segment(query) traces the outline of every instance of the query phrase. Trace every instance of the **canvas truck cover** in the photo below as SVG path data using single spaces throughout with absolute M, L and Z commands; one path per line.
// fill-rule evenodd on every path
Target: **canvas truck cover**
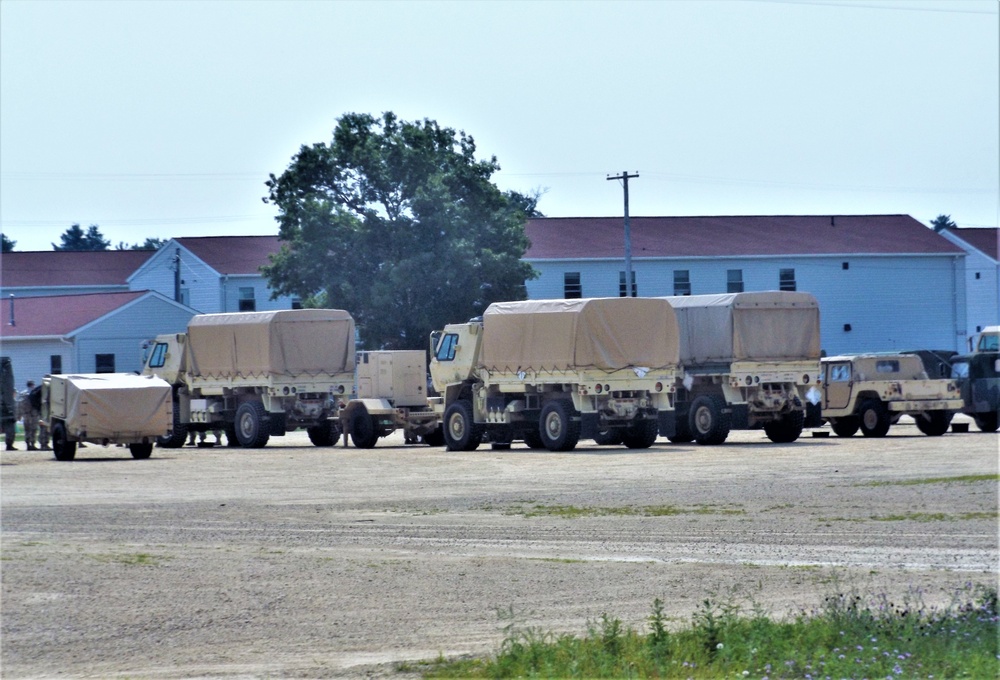
M 819 311 L 817 300 L 810 293 L 775 291 L 665 297 L 675 310 L 680 330 L 680 355 L 682 365 L 743 361 L 818 361 L 821 353 Z
M 191 376 L 212 379 L 287 377 L 314 377 L 354 371 L 355 331 L 354 320 L 347 311 L 332 309 L 303 309 L 255 312 L 196 315 L 190 321 L 188 327 L 188 369 Z
M 666 300 L 650 298 L 599 298 L 593 299 L 548 300 L 494 303 L 483 314 L 484 332 L 480 357 L 480 365 L 490 371 L 516 372 L 521 370 L 554 371 L 593 369 L 612 371 L 635 366 L 653 369 L 677 365 L 679 356 L 678 329 L 673 309 Z
M 141 436 L 153 437 L 165 434 L 172 427 L 172 387 L 160 378 L 127 373 L 108 374 L 80 374 L 61 376 L 52 376 L 51 380 L 62 382 L 65 388 L 63 405 L 52 404 L 53 416 L 64 416 L 67 430 L 73 437 L 84 431 L 87 437 L 95 439 Z

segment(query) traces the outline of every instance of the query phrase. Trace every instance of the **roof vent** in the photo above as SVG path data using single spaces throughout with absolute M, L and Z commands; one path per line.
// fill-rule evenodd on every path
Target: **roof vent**
M 15 326 L 15 315 L 14 304 L 15 296 L 12 292 L 9 297 L 10 298 L 9 321 L 9 326 Z

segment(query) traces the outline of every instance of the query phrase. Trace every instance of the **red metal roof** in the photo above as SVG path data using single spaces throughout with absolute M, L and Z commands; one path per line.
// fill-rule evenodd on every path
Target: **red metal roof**
M 52 296 L 26 297 L 4 298 L 0 304 L 2 315 L 0 322 L 0 338 L 10 338 L 40 336 L 64 336 L 97 319 L 149 293 L 149 291 Z M 10 325 L 12 303 L 15 325 Z
M 631 217 L 630 222 L 632 257 L 708 257 L 775 256 L 831 254 L 962 254 L 963 250 L 908 215 L 828 215 L 824 216 L 715 216 L 693 217 Z M 526 231 L 531 243 L 525 256 L 529 259 L 600 258 L 621 258 L 624 251 L 623 217 L 579 217 L 575 218 L 536 218 L 527 220 Z
M 174 240 L 221 274 L 259 274 L 260 267 L 269 263 L 269 255 L 279 252 L 280 244 L 277 234 L 272 236 L 229 236 L 207 237 L 178 237 Z
M 996 228 L 962 228 L 960 229 L 947 229 L 949 233 L 959 238 L 978 250 L 995 260 L 1000 260 L 1000 229 Z
M 153 251 L 31 251 L 3 253 L 0 257 L 0 288 L 60 286 L 126 286 L 128 277 L 140 266 L 153 255 Z

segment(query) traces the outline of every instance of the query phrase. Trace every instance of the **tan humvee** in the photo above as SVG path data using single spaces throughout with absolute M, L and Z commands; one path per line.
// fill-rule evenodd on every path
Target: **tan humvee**
M 929 379 L 919 356 L 914 354 L 867 354 L 861 355 L 828 357 L 821 360 L 823 385 L 822 416 L 838 436 L 846 437 L 854 435 L 860 428 L 864 437 L 884 437 L 892 425 L 904 414 L 912 416 L 921 432 L 930 436 L 939 436 L 947 432 L 952 417 L 963 405 L 958 386 L 952 379 Z

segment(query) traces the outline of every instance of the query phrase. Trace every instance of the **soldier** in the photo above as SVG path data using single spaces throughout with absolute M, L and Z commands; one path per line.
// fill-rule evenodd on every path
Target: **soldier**
M 0 357 L 0 419 L 4 435 L 6 451 L 16 450 L 15 444 L 18 396 L 15 386 L 13 374 L 9 357 Z
M 19 394 L 18 406 L 19 416 L 22 420 L 24 429 L 24 438 L 27 446 L 27 450 L 38 450 L 35 443 L 38 433 L 38 425 L 40 417 L 40 413 L 34 407 L 32 401 L 32 395 L 35 385 L 34 381 L 30 380 L 26 384 L 26 389 Z

